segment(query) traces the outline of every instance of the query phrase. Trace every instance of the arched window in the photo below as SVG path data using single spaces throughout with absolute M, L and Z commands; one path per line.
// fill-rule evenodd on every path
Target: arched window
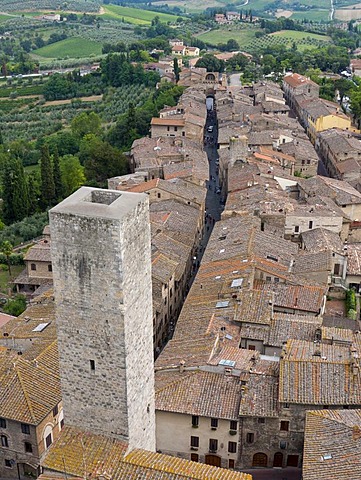
M 62 409 L 59 414 L 58 421 L 59 427 L 59 431 L 61 431 L 64 425 L 64 414 Z
M 52 425 L 48 424 L 45 428 L 44 430 L 43 437 L 45 448 L 46 449 L 51 445 L 53 441 L 52 430 Z

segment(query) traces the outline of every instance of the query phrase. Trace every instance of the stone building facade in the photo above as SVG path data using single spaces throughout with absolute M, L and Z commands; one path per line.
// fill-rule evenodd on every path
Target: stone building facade
M 148 197 L 144 194 L 136 194 L 83 187 L 51 210 L 50 219 L 55 296 L 57 308 L 57 323 L 61 378 L 65 413 L 67 425 L 76 426 L 127 441 L 130 448 L 142 448 L 155 451 L 155 435 L 152 313 L 149 210 Z

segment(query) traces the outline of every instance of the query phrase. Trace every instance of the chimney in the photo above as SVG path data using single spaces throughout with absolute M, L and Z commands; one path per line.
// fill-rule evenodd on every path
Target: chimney
M 179 370 L 180 373 L 183 373 L 184 372 L 184 368 L 185 362 L 183 359 L 180 363 Z

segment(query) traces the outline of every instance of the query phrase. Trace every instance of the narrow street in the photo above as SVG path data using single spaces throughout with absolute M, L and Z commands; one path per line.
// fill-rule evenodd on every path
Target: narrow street
M 204 135 L 204 149 L 207 154 L 209 163 L 209 177 L 207 183 L 206 207 L 205 212 L 205 228 L 203 237 L 200 243 L 196 260 L 197 267 L 196 272 L 200 264 L 201 259 L 210 237 L 214 225 L 216 221 L 220 220 L 224 206 L 221 202 L 218 168 L 217 138 L 218 136 L 216 110 L 212 110 L 207 112 L 207 120 Z M 210 127 L 213 127 L 211 132 L 209 131 Z

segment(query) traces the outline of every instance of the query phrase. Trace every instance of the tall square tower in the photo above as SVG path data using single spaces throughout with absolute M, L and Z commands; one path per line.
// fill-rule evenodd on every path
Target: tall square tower
M 50 211 L 51 243 L 62 390 L 66 424 L 83 428 L 93 432 L 128 440 L 130 447 L 155 451 L 155 423 L 151 267 L 151 251 L 148 195 L 82 187 Z

